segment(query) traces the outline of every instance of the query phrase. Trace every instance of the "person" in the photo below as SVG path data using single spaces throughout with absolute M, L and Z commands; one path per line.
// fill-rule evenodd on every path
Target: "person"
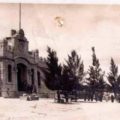
M 110 101 L 109 100 L 109 94 L 106 94 L 105 97 L 106 102 Z
M 115 96 L 111 95 L 111 100 L 112 104 L 114 101 L 114 97 Z
M 9 98 L 9 88 L 7 88 L 7 94 Z
M 97 103 L 98 100 L 98 92 L 95 92 L 95 99 Z
M 85 102 L 87 98 L 87 94 L 85 92 L 84 96 L 84 100 Z
M 118 101 L 120 104 L 120 93 L 118 96 Z
M 64 94 L 66 102 L 67 104 L 69 100 L 68 96 L 68 92 L 66 91 L 65 90 Z
M 60 92 L 61 91 L 57 90 L 57 97 L 58 101 L 56 102 L 60 103 L 61 97 L 60 96 Z

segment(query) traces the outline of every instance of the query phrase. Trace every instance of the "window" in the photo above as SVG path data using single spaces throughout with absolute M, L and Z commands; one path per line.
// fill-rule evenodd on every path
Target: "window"
M 37 75 L 38 85 L 40 88 L 41 84 L 40 77 L 40 72 L 38 70 Z
M 34 69 L 31 69 L 31 75 L 32 85 L 34 85 Z
M 8 82 L 12 82 L 12 66 L 10 65 L 8 65 Z

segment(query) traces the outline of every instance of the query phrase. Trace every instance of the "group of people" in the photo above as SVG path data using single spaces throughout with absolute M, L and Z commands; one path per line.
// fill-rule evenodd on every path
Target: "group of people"
M 68 102 L 73 100 L 76 101 L 78 100 L 76 99 L 84 99 L 85 103 L 87 101 L 91 101 L 91 102 L 95 100 L 97 102 L 98 101 L 102 102 L 104 99 L 106 102 L 111 101 L 113 103 L 115 100 L 120 103 L 120 95 L 116 95 L 116 97 L 113 93 L 109 93 L 97 92 L 93 93 L 89 92 L 86 92 L 82 94 L 78 94 L 75 92 L 71 93 L 66 91 L 57 91 L 56 97 L 58 102 L 61 103 L 59 102 L 64 102 L 68 103 Z
M 102 103 L 103 99 L 103 93 L 101 92 L 87 91 L 86 93 L 86 91 L 83 93 L 83 97 L 84 101 L 88 101 L 86 100 L 90 101 L 94 101 L 93 100 L 97 101 L 101 101 Z
M 58 103 L 68 103 L 68 102 L 73 100 L 76 101 L 77 101 L 77 94 L 71 94 L 70 92 L 66 91 L 57 91 L 57 95 L 56 93 L 55 99 L 56 99 Z
M 84 101 L 88 101 L 86 100 L 91 101 L 95 100 L 97 102 L 98 101 L 102 102 L 104 99 L 106 102 L 111 101 L 113 103 L 115 100 L 120 103 L 120 95 L 116 95 L 116 96 L 112 93 L 106 93 L 100 92 L 92 93 L 92 95 L 89 91 L 89 93 L 85 93 L 84 96 Z
M 105 97 L 106 102 L 110 100 L 111 100 L 112 104 L 115 100 L 120 103 L 120 94 L 115 94 L 117 95 L 111 94 L 106 94 Z

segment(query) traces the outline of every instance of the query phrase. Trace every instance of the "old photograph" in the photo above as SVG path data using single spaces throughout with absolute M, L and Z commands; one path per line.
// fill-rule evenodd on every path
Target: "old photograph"
M 120 5 L 96 4 L 53 4 L 31 3 L 0 3 L 0 120 L 119 120 L 120 118 L 120 51 Z

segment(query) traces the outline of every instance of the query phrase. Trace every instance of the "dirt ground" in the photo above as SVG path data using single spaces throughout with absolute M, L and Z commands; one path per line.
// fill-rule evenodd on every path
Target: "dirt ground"
M 0 98 L 0 120 L 120 120 L 120 103 L 114 102 L 116 103 L 106 102 L 91 102 L 93 103 L 88 102 L 78 101 L 77 103 L 67 104 L 61 104 L 55 103 L 53 99 L 42 99 L 41 97 L 39 101 L 29 101 L 18 99 L 8 99 Z

